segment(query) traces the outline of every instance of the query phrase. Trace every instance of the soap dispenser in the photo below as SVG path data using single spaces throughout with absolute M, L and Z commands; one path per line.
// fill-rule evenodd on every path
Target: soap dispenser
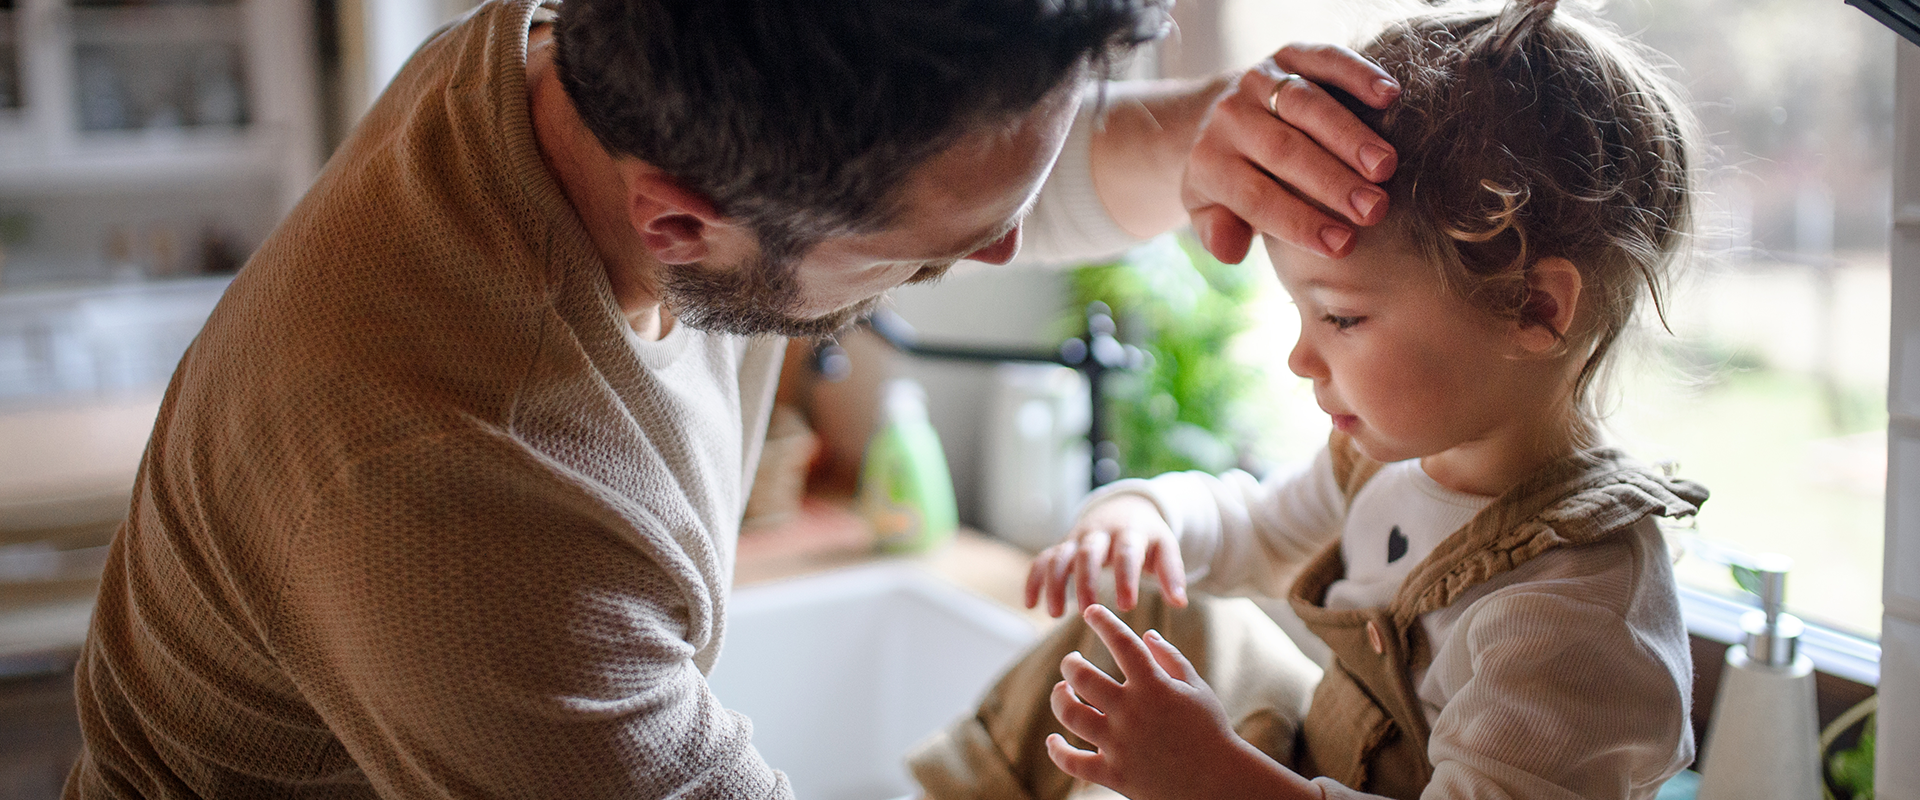
M 1751 558 L 1750 564 L 1734 567 L 1742 586 L 1760 597 L 1761 609 L 1746 613 L 1740 622 L 1746 641 L 1728 648 L 1701 767 L 1702 776 L 1697 795 L 1700 800 L 1814 800 L 1822 796 L 1815 684 L 1812 661 L 1797 650 L 1804 623 L 1783 611 L 1786 577 L 1792 562 L 1786 556 L 1771 554 Z
M 956 500 L 946 460 L 936 431 L 929 421 L 926 392 L 916 381 L 895 378 L 886 385 L 880 426 L 869 443 L 862 470 L 857 501 L 860 514 L 873 530 L 877 550 L 890 553 L 925 552 L 954 538 L 957 527 Z

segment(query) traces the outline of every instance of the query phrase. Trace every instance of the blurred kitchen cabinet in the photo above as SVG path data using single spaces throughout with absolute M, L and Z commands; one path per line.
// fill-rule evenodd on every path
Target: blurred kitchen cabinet
M 321 159 L 313 4 L 288 0 L 0 0 L 0 260 L 0 290 L 45 285 L 83 285 L 232 270 L 311 183 Z
M 333 0 L 339 34 L 342 130 L 351 127 L 379 95 L 405 62 L 432 33 L 463 15 L 479 4 L 480 0 Z

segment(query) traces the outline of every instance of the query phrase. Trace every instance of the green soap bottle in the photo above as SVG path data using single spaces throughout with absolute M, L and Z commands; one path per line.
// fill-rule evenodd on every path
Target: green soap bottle
M 938 435 L 929 420 L 925 390 L 911 379 L 895 379 L 886 384 L 881 424 L 871 440 L 863 462 L 858 499 L 859 512 L 874 532 L 877 549 L 885 553 L 927 552 L 952 538 L 957 528 L 957 513 L 952 483 Z

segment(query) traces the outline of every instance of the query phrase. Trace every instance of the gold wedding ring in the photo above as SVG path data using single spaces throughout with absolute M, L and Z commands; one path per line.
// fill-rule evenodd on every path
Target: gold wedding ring
M 1293 80 L 1305 80 L 1300 74 L 1289 72 L 1279 78 L 1270 92 L 1266 101 L 1266 108 L 1274 118 L 1281 118 L 1277 105 L 1280 92 Z

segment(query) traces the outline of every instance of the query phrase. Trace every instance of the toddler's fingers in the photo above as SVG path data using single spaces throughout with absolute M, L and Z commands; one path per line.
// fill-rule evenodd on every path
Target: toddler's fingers
M 1076 540 L 1070 540 L 1052 548 L 1056 551 L 1048 571 L 1045 589 L 1049 614 L 1054 617 L 1060 617 L 1065 613 L 1066 601 L 1065 594 L 1078 546 Z
M 1078 698 L 1104 713 L 1113 708 L 1121 695 L 1122 689 L 1120 684 L 1097 666 L 1088 661 L 1081 652 L 1075 651 L 1063 658 L 1061 669 L 1064 681 Z
M 1096 746 L 1107 737 L 1107 718 L 1099 710 L 1081 701 L 1065 681 L 1056 683 L 1049 697 L 1051 709 L 1056 717 L 1067 729 Z
M 1097 594 L 1098 578 L 1101 568 L 1106 564 L 1111 538 L 1107 531 L 1095 529 L 1081 538 L 1078 553 L 1074 563 L 1075 582 L 1080 607 L 1084 608 L 1098 601 Z
M 1057 545 L 1045 549 L 1035 556 L 1031 563 L 1024 590 L 1024 600 L 1027 608 L 1035 608 L 1041 599 L 1050 579 L 1057 571 L 1056 563 L 1060 548 L 1065 545 Z
M 1147 564 L 1157 576 L 1169 601 L 1177 607 L 1185 607 L 1188 603 L 1185 582 L 1185 573 L 1184 562 L 1177 543 L 1164 539 L 1156 541 L 1149 546 L 1147 556 Z
M 1196 687 L 1205 685 L 1197 671 L 1183 653 L 1163 637 L 1155 630 L 1148 630 L 1143 638 L 1148 650 L 1154 659 L 1168 674 Z
M 1083 618 L 1099 637 L 1114 657 L 1127 682 L 1151 676 L 1159 672 L 1158 666 L 1138 636 L 1106 607 L 1096 604 L 1088 607 L 1083 611 Z
M 1075 748 L 1058 733 L 1048 734 L 1045 744 L 1050 760 L 1064 772 L 1073 777 L 1098 783 L 1105 777 L 1104 758 L 1099 754 L 1092 751 Z
M 1137 536 L 1123 535 L 1114 540 L 1110 558 L 1115 576 L 1116 604 L 1120 610 L 1130 610 L 1136 606 L 1141 573 L 1147 550 L 1142 547 Z

